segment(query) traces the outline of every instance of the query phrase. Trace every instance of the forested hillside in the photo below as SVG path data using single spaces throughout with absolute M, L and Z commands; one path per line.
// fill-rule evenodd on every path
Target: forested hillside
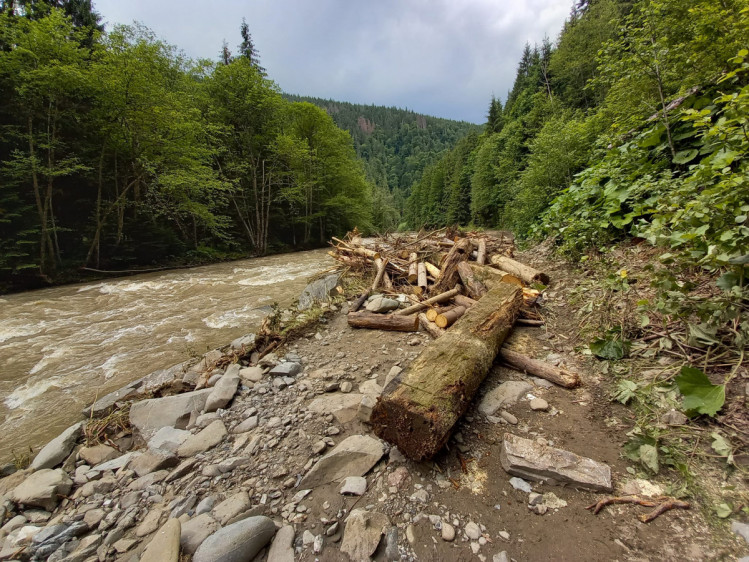
M 0 189 L 0 286 L 28 287 L 75 277 L 79 269 L 124 270 L 138 266 L 197 262 L 291 247 L 310 247 L 356 226 L 365 231 L 372 226 L 371 190 L 348 133 L 340 129 L 324 111 L 309 103 L 284 101 L 279 90 L 260 65 L 246 24 L 241 27 L 242 41 L 234 57 L 225 45 L 219 61 L 192 61 L 141 26 L 119 26 L 103 34 L 90 2 L 50 2 L 0 2 Z
M 421 179 L 424 168 L 432 164 L 448 149 L 454 146 L 462 138 L 472 133 L 478 134 L 482 131 L 478 125 L 423 115 L 408 110 L 391 107 L 355 104 L 318 98 L 284 94 L 290 101 L 311 103 L 326 110 L 338 126 L 351 134 L 357 154 L 362 158 L 367 178 L 373 185 L 373 211 L 375 224 L 386 230 L 392 230 L 397 227 L 413 184 Z

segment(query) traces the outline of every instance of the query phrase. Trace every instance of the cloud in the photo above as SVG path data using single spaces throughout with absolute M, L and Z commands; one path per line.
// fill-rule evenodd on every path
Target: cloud
M 217 59 L 223 39 L 233 48 L 240 42 L 239 29 L 242 18 L 246 18 L 263 63 L 271 77 L 287 92 L 361 103 L 399 106 L 438 116 L 482 123 L 491 94 L 504 98 L 511 87 L 519 58 L 525 43 L 540 43 L 545 36 L 555 39 L 569 10 L 570 0 L 315 0 L 228 0 L 208 4 L 191 0 L 127 0 L 96 0 L 96 7 L 108 24 L 140 21 L 162 38 L 184 50 L 191 57 Z

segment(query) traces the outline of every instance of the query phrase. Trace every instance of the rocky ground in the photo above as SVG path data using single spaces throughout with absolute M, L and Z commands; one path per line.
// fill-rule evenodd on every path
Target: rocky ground
M 570 391 L 495 364 L 443 452 L 429 462 L 416 464 L 374 436 L 368 423 L 372 406 L 388 380 L 409 364 L 430 341 L 428 335 L 350 329 L 346 322 L 347 303 L 330 306 L 324 319 L 254 366 L 235 364 L 216 368 L 222 354 L 213 351 L 184 374 L 182 366 L 122 390 L 104 409 L 138 395 L 157 397 L 134 402 L 119 430 L 99 444 L 84 446 L 81 423 L 71 428 L 38 454 L 31 468 L 0 479 L 1 560 L 105 561 L 232 560 L 483 560 L 732 560 L 748 552 L 749 527 L 736 526 L 737 534 L 709 527 L 698 503 L 689 510 L 671 510 L 647 525 L 636 517 L 652 509 L 630 505 L 610 505 L 596 515 L 585 509 L 608 494 L 519 478 L 505 472 L 500 459 L 504 440 L 520 437 L 542 450 L 563 449 L 609 467 L 615 495 L 659 496 L 668 493 L 656 482 L 639 478 L 621 454 L 630 412 L 610 401 L 607 383 L 593 360 L 577 353 L 566 295 L 573 282 L 560 265 L 546 264 L 553 280 L 542 303 L 549 320 L 546 328 L 517 328 L 506 345 L 581 373 L 583 385 Z

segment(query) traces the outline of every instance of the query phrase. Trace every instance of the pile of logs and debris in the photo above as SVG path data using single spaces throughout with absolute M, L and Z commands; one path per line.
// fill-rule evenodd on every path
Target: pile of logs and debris
M 415 461 L 430 458 L 441 449 L 458 419 L 463 415 L 498 354 L 510 366 L 569 388 L 579 385 L 578 375 L 501 347 L 515 323 L 540 327 L 544 322 L 534 306 L 549 278 L 546 274 L 512 259 L 514 244 L 511 235 L 464 234 L 443 230 L 406 236 L 364 240 L 352 232 L 344 240 L 334 239 L 334 249 L 330 255 L 356 272 L 374 272 L 374 281 L 356 300 L 347 318 L 351 327 L 403 331 L 425 330 L 435 339 L 408 368 L 388 384 L 373 411 L 372 422 L 375 432 Z

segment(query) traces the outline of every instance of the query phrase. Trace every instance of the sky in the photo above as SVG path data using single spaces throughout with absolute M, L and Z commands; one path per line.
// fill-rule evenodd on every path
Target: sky
M 351 102 L 402 107 L 433 116 L 484 123 L 491 95 L 504 100 L 512 84 L 525 42 L 540 44 L 545 36 L 555 41 L 572 4 L 571 0 L 215 0 L 210 2 L 191 0 L 93 0 L 108 29 L 114 24 L 140 22 L 155 32 L 158 37 L 182 49 L 189 57 L 217 59 L 224 39 L 235 53 L 241 40 L 239 30 L 243 16 L 247 21 L 263 67 L 284 92 Z

